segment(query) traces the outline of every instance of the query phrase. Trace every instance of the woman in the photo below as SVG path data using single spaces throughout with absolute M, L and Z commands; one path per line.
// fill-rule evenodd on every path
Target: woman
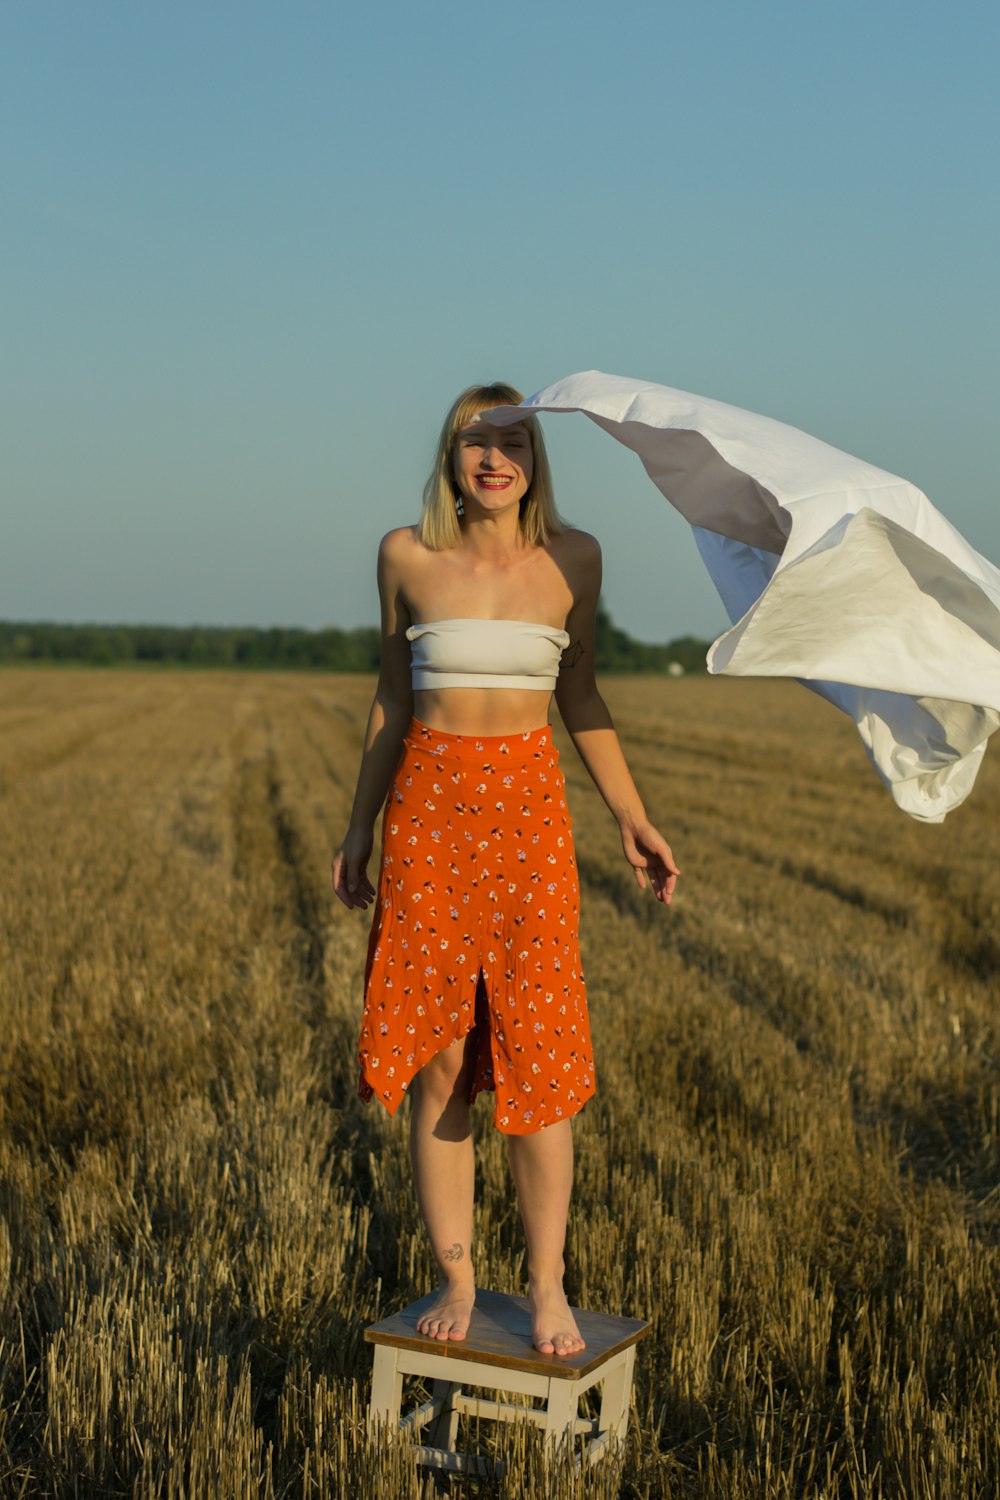
M 564 782 L 547 717 L 553 689 L 566 729 L 620 827 L 624 852 L 642 889 L 648 872 L 656 898 L 669 904 L 678 874 L 669 846 L 648 820 L 594 677 L 595 612 L 601 585 L 601 553 L 593 536 L 565 525 L 556 512 L 542 436 L 533 416 L 504 428 L 488 422 L 489 409 L 524 399 L 506 384 L 463 391 L 445 420 L 419 526 L 395 528 L 381 540 L 378 565 L 383 641 L 380 676 L 369 719 L 349 831 L 333 864 L 334 891 L 350 909 L 376 903 L 368 953 L 360 1050 L 362 1098 L 377 1094 L 391 1114 L 410 1093 L 410 1150 L 417 1196 L 441 1277 L 440 1294 L 417 1328 L 436 1340 L 465 1338 L 475 1298 L 472 1247 L 474 1161 L 469 1105 L 482 1088 L 496 1090 L 494 1121 L 505 1134 L 527 1245 L 533 1344 L 542 1352 L 568 1356 L 585 1347 L 563 1291 L 563 1255 L 573 1169 L 571 1120 L 595 1090 L 578 932 L 578 881 Z M 378 893 L 367 875 L 377 816 L 386 796 Z

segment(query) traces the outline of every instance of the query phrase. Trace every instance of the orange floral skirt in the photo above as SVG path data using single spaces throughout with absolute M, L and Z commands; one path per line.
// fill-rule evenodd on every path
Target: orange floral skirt
M 482 1090 L 495 1090 L 494 1124 L 505 1134 L 528 1134 L 576 1114 L 595 1091 L 589 1020 L 579 948 L 579 884 L 564 780 L 550 727 L 504 736 L 462 735 L 434 730 L 414 717 L 408 728 L 383 815 L 381 865 L 366 965 L 364 1010 L 359 1048 L 361 1098 L 377 1096 L 394 1116 L 415 1073 L 438 1052 L 475 1029 L 476 1046 L 469 1087 L 470 1102 Z

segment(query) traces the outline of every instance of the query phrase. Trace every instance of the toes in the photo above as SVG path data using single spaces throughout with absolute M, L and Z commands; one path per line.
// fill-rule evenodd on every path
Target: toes
M 584 1341 L 577 1335 L 566 1333 L 558 1333 L 552 1336 L 542 1336 L 536 1342 L 536 1348 L 541 1352 L 565 1356 L 574 1354 L 586 1347 Z
M 466 1328 L 454 1318 L 440 1313 L 436 1315 L 425 1314 L 417 1323 L 416 1328 L 418 1333 L 438 1341 L 461 1340 L 466 1337 Z
M 576 1353 L 585 1347 L 584 1342 L 577 1336 L 566 1333 L 558 1333 L 552 1336 L 540 1335 L 535 1338 L 535 1346 L 538 1351 L 547 1354 L 568 1355 Z

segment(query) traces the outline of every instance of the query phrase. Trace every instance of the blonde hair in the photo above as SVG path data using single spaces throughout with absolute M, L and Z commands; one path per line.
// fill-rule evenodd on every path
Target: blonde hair
M 515 388 L 504 383 L 495 383 L 470 386 L 459 395 L 448 412 L 440 433 L 434 465 L 423 491 L 423 509 L 418 528 L 419 541 L 431 549 L 443 549 L 457 545 L 461 538 L 456 502 L 458 494 L 452 468 L 454 444 L 457 433 L 492 407 L 518 405 L 525 399 Z M 533 453 L 533 477 L 526 493 L 520 502 L 519 529 L 526 543 L 544 546 L 551 538 L 567 529 L 555 505 L 551 473 L 540 428 L 535 417 L 526 413 L 522 420 L 530 435 Z

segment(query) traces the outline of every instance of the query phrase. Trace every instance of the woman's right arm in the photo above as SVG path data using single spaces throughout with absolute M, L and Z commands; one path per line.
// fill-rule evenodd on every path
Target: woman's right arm
M 378 582 L 381 610 L 381 661 L 379 678 L 368 721 L 363 752 L 348 831 L 333 864 L 333 890 L 348 907 L 367 908 L 376 893 L 367 873 L 367 865 L 374 846 L 374 825 L 386 799 L 392 776 L 402 752 L 403 740 L 413 712 L 409 643 L 404 633 L 412 620 L 402 591 L 401 566 L 406 546 L 413 545 L 407 528 L 399 528 L 383 537 L 378 554 Z

